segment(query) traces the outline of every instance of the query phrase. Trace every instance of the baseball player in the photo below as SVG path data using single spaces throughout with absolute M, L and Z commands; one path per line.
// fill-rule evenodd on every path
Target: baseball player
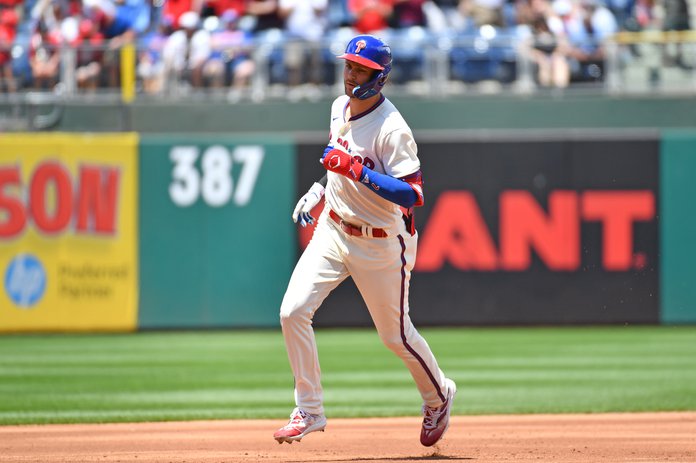
M 423 205 L 422 179 L 416 144 L 409 127 L 394 105 L 380 93 L 391 70 L 391 49 L 381 40 L 371 35 L 359 35 L 349 42 L 343 55 L 345 94 L 334 101 L 331 108 L 330 141 L 320 161 L 328 173 L 300 199 L 293 213 L 293 220 L 305 226 L 315 220 L 309 213 L 324 195 L 325 205 L 312 238 L 294 269 L 280 309 L 281 326 L 295 382 L 295 407 L 288 423 L 273 435 L 279 443 L 299 441 L 309 433 L 324 430 L 327 423 L 324 413 L 320 369 L 312 323 L 313 315 L 327 295 L 350 275 L 365 301 L 380 337 L 384 344 L 401 358 L 411 373 L 424 401 L 420 441 L 425 446 L 431 446 L 441 439 L 447 429 L 456 386 L 452 380 L 445 377 L 428 345 L 410 321 L 408 299 L 410 278 L 416 255 L 417 235 L 414 225 L 413 208 Z

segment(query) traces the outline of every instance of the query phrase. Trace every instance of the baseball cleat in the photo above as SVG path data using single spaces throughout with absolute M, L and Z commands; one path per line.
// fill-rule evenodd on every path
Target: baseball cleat
M 327 423 L 326 417 L 322 414 L 311 414 L 299 408 L 295 408 L 290 416 L 290 421 L 284 426 L 274 433 L 274 438 L 280 445 L 284 442 L 291 444 L 296 441 L 300 442 L 303 437 L 312 432 L 319 431 L 324 431 Z
M 447 389 L 447 397 L 445 403 L 439 407 L 434 408 L 426 405 L 423 406 L 423 412 L 424 416 L 420 438 L 421 444 L 425 446 L 431 446 L 438 442 L 443 437 L 449 426 L 450 416 L 453 400 L 456 393 L 456 384 L 450 379 L 446 378 L 445 382 Z

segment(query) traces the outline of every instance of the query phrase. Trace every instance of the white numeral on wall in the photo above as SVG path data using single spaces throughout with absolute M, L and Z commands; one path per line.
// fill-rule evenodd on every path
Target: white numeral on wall
M 201 157 L 201 173 L 195 165 L 199 155 L 199 148 L 195 146 L 174 146 L 170 152 L 170 159 L 173 164 L 172 181 L 169 187 L 169 194 L 171 199 L 177 206 L 186 207 L 193 205 L 200 195 L 206 204 L 212 207 L 220 207 L 226 205 L 232 199 L 237 206 L 244 206 L 250 202 L 264 157 L 264 152 L 262 146 L 237 146 L 231 154 L 227 148 L 221 145 L 214 145 L 206 148 Z M 236 187 L 232 175 L 234 166 L 241 166 Z
M 235 204 L 239 206 L 244 206 L 250 201 L 256 182 L 264 156 L 264 152 L 261 146 L 241 146 L 234 150 L 233 158 L 235 162 L 243 163 L 244 167 L 241 172 L 234 197 Z
M 169 188 L 170 197 L 174 203 L 181 207 L 186 207 L 192 205 L 197 199 L 199 194 L 200 176 L 194 164 L 198 156 L 198 148 L 193 146 L 174 146 L 170 153 L 170 159 L 174 164 L 174 168 L 172 172 L 172 182 Z
M 228 151 L 225 147 L 218 145 L 207 148 L 202 157 L 201 162 L 203 177 L 201 192 L 204 200 L 209 206 L 218 207 L 225 205 L 230 199 L 232 192 L 232 183 L 231 172 L 232 162 Z

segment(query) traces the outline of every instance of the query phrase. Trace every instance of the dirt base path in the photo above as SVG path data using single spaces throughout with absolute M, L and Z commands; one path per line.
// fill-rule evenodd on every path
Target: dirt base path
M 38 462 L 43 463 L 90 462 L 190 463 L 267 462 L 402 462 L 427 461 L 596 463 L 603 462 L 696 462 L 696 413 L 650 413 L 628 414 L 491 416 L 454 416 L 447 436 L 437 447 L 425 448 L 419 444 L 420 419 L 416 418 L 360 419 L 329 419 L 327 432 L 310 434 L 300 443 L 279 445 L 272 438 L 272 432 L 284 422 L 278 420 L 177 422 L 128 424 L 13 426 L 0 427 L 0 462 Z

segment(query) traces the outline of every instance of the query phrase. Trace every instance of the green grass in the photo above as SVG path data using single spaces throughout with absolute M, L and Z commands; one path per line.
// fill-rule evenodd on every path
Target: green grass
M 279 330 L 266 331 L 162 332 L 116 335 L 56 335 L 0 336 L 0 424 L 146 421 L 235 418 L 284 418 L 293 407 L 293 380 Z M 436 355 L 444 371 L 459 384 L 454 414 L 671 411 L 696 409 L 696 327 L 606 327 L 598 328 L 511 328 L 421 329 Z M 400 360 L 382 346 L 374 329 L 362 330 L 318 330 L 317 338 L 322 366 L 326 411 L 330 417 L 419 415 L 420 398 L 410 376 Z

